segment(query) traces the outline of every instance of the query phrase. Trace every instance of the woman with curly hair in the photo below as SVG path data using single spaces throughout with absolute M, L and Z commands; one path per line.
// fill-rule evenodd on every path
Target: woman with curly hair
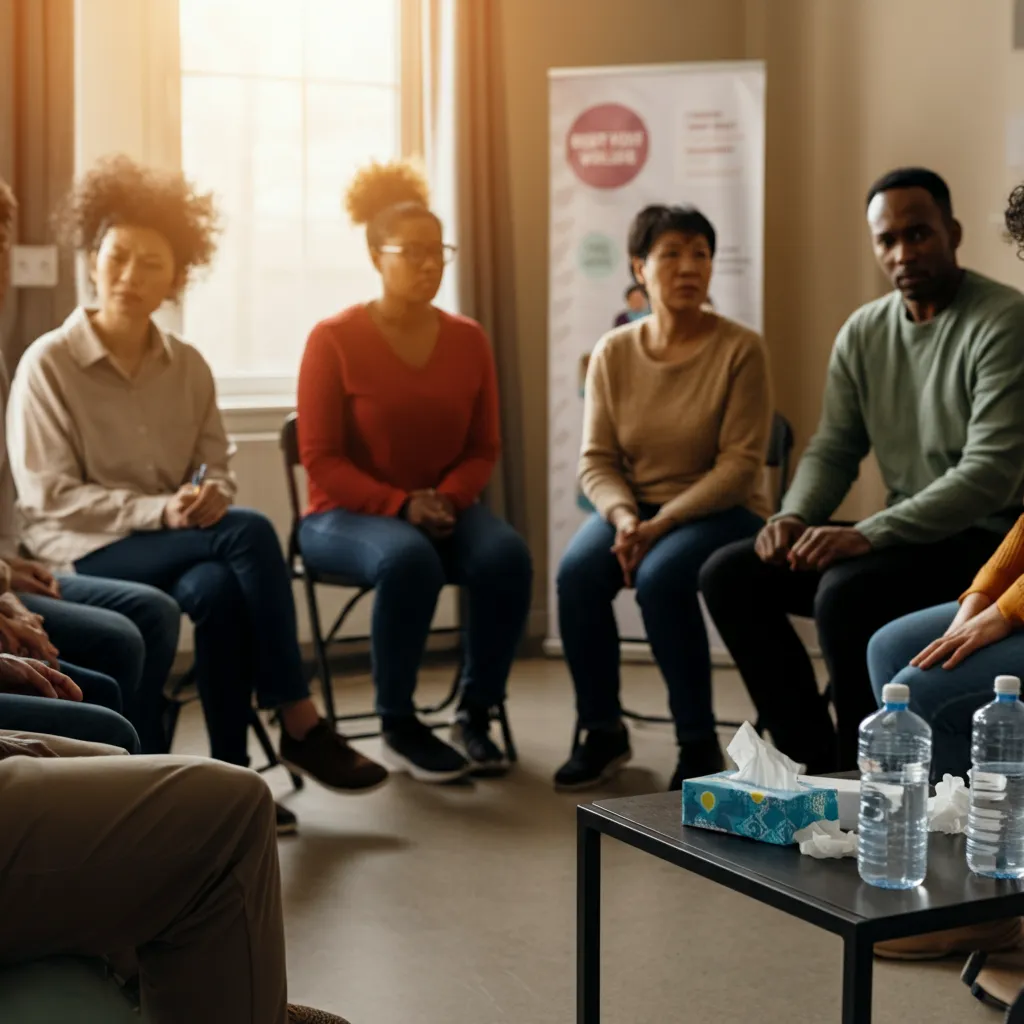
M 62 326 L 39 339 L 26 351 L 14 379 L 8 415 L 12 464 L 24 521 L 24 542 L 33 555 L 53 565 L 72 565 L 78 574 L 144 582 L 171 594 L 195 624 L 197 680 L 214 758 L 237 764 L 247 764 L 247 725 L 253 690 L 260 707 L 276 710 L 282 724 L 281 759 L 289 766 L 341 791 L 368 791 L 386 780 L 386 771 L 351 748 L 318 713 L 309 694 L 298 647 L 291 583 L 272 524 L 256 511 L 232 507 L 236 484 L 228 464 L 230 452 L 210 368 L 196 349 L 158 328 L 151 317 L 165 302 L 179 296 L 194 272 L 211 263 L 219 218 L 211 195 L 199 193 L 182 175 L 145 169 L 122 156 L 100 162 L 75 185 L 57 218 L 64 239 L 87 255 L 97 305 L 77 308 Z M 152 693 L 148 708 L 159 708 L 158 696 Z
M 309 481 L 310 505 L 299 535 L 304 560 L 320 571 L 340 575 L 375 590 L 372 630 L 373 669 L 385 748 L 392 763 L 421 781 L 442 782 L 472 773 L 498 775 L 508 769 L 506 757 L 489 736 L 490 710 L 504 700 L 508 675 L 528 612 L 532 572 L 528 549 L 515 531 L 478 501 L 494 470 L 501 446 L 495 365 L 487 338 L 477 322 L 443 312 L 432 304 L 455 248 L 444 243 L 441 223 L 429 207 L 428 186 L 419 172 L 407 163 L 372 164 L 357 175 L 347 191 L 347 207 L 353 223 L 365 226 L 369 255 L 381 279 L 382 294 L 319 323 L 310 334 L 301 365 L 298 394 L 300 450 Z M 441 589 L 454 582 L 467 592 L 466 655 L 453 749 L 416 717 L 413 698 L 419 667 Z

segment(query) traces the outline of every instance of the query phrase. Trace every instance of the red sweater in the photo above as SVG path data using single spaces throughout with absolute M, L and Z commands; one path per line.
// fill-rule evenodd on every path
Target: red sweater
M 395 516 L 413 490 L 433 488 L 450 498 L 460 511 L 475 502 L 490 478 L 500 453 L 500 427 L 495 365 L 487 336 L 475 321 L 441 312 L 437 343 L 426 366 L 416 370 L 401 360 L 375 325 L 366 307 L 360 304 L 321 322 L 311 332 L 303 355 L 298 384 L 298 428 L 301 460 L 308 474 L 309 514 L 340 508 L 363 514 Z

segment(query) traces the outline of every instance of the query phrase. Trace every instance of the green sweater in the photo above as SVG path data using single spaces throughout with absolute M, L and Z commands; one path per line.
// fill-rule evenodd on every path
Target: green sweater
M 888 493 L 887 508 L 856 525 L 876 549 L 902 543 L 932 543 L 974 526 L 1005 534 L 1019 514 L 1024 490 L 1024 294 L 968 270 L 951 305 L 928 323 L 914 324 L 907 315 L 898 291 L 857 309 L 839 332 L 830 360 L 821 420 L 786 496 L 781 515 L 796 515 L 813 525 L 828 521 L 857 478 L 861 461 L 873 447 Z

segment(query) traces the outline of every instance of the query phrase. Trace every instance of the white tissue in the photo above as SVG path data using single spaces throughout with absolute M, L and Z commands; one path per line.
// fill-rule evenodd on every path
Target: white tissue
M 798 777 L 803 767 L 763 741 L 749 722 L 744 722 L 727 748 L 730 756 L 737 766 L 737 771 L 733 777 L 734 781 L 741 781 L 761 788 L 793 792 L 801 789 Z
M 842 831 L 837 820 L 819 820 L 809 826 L 794 833 L 794 839 L 799 845 L 800 853 L 818 859 L 837 859 L 856 856 L 858 838 L 855 833 Z
M 967 824 L 970 797 L 963 778 L 946 773 L 941 781 L 935 785 L 936 795 L 928 800 L 928 811 L 929 831 L 957 834 L 964 832 Z

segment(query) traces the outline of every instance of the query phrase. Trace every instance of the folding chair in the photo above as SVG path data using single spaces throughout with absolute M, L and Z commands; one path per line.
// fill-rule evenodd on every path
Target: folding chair
M 787 419 L 779 413 L 774 414 L 765 464 L 767 468 L 775 470 L 774 507 L 780 510 L 789 480 L 791 457 L 794 444 L 794 434 L 791 425 Z M 666 715 L 649 715 L 622 708 L 622 716 L 627 719 L 652 724 L 673 724 L 673 717 Z M 727 720 L 718 720 L 715 727 L 738 729 L 743 723 Z M 574 731 L 573 742 L 574 749 L 579 743 L 582 730 L 577 720 Z M 759 734 L 763 729 L 758 721 L 755 726 Z
M 198 693 L 195 687 L 196 666 L 192 665 L 181 678 L 164 691 L 167 702 L 164 714 L 164 731 L 167 749 L 171 748 L 181 708 L 185 705 L 198 699 Z M 267 760 L 266 764 L 256 770 L 260 773 L 264 773 L 276 767 L 283 766 L 279 759 L 257 709 L 250 706 L 249 715 L 249 724 Z M 297 791 L 303 788 L 304 781 L 301 775 L 288 771 L 293 788 Z
M 320 572 L 304 564 L 299 543 L 299 529 L 302 517 L 299 483 L 297 473 L 301 463 L 298 440 L 297 414 L 293 413 L 286 418 L 281 430 L 280 443 L 284 461 L 292 519 L 288 543 L 287 561 L 292 578 L 302 582 L 308 610 L 318 674 L 321 680 L 323 697 L 328 719 L 336 723 L 363 722 L 377 719 L 376 710 L 339 714 L 335 710 L 329 648 L 360 642 L 365 638 L 339 636 L 350 614 L 373 589 L 344 576 Z M 355 591 L 342 608 L 328 631 L 323 630 L 316 590 L 317 586 L 331 586 Z M 449 691 L 440 702 L 416 708 L 417 715 L 432 716 L 442 713 L 453 705 L 459 694 L 464 654 L 460 643 L 458 662 Z M 508 761 L 517 762 L 517 752 L 504 704 L 491 709 L 492 716 L 499 724 Z M 347 738 L 353 740 L 380 736 L 380 728 L 373 728 L 357 733 L 346 733 Z M 436 636 L 461 634 L 460 627 L 442 627 L 430 631 Z M 451 722 L 442 720 L 427 723 L 434 729 L 446 728 Z M 464 603 L 460 592 L 460 622 L 465 620 Z

